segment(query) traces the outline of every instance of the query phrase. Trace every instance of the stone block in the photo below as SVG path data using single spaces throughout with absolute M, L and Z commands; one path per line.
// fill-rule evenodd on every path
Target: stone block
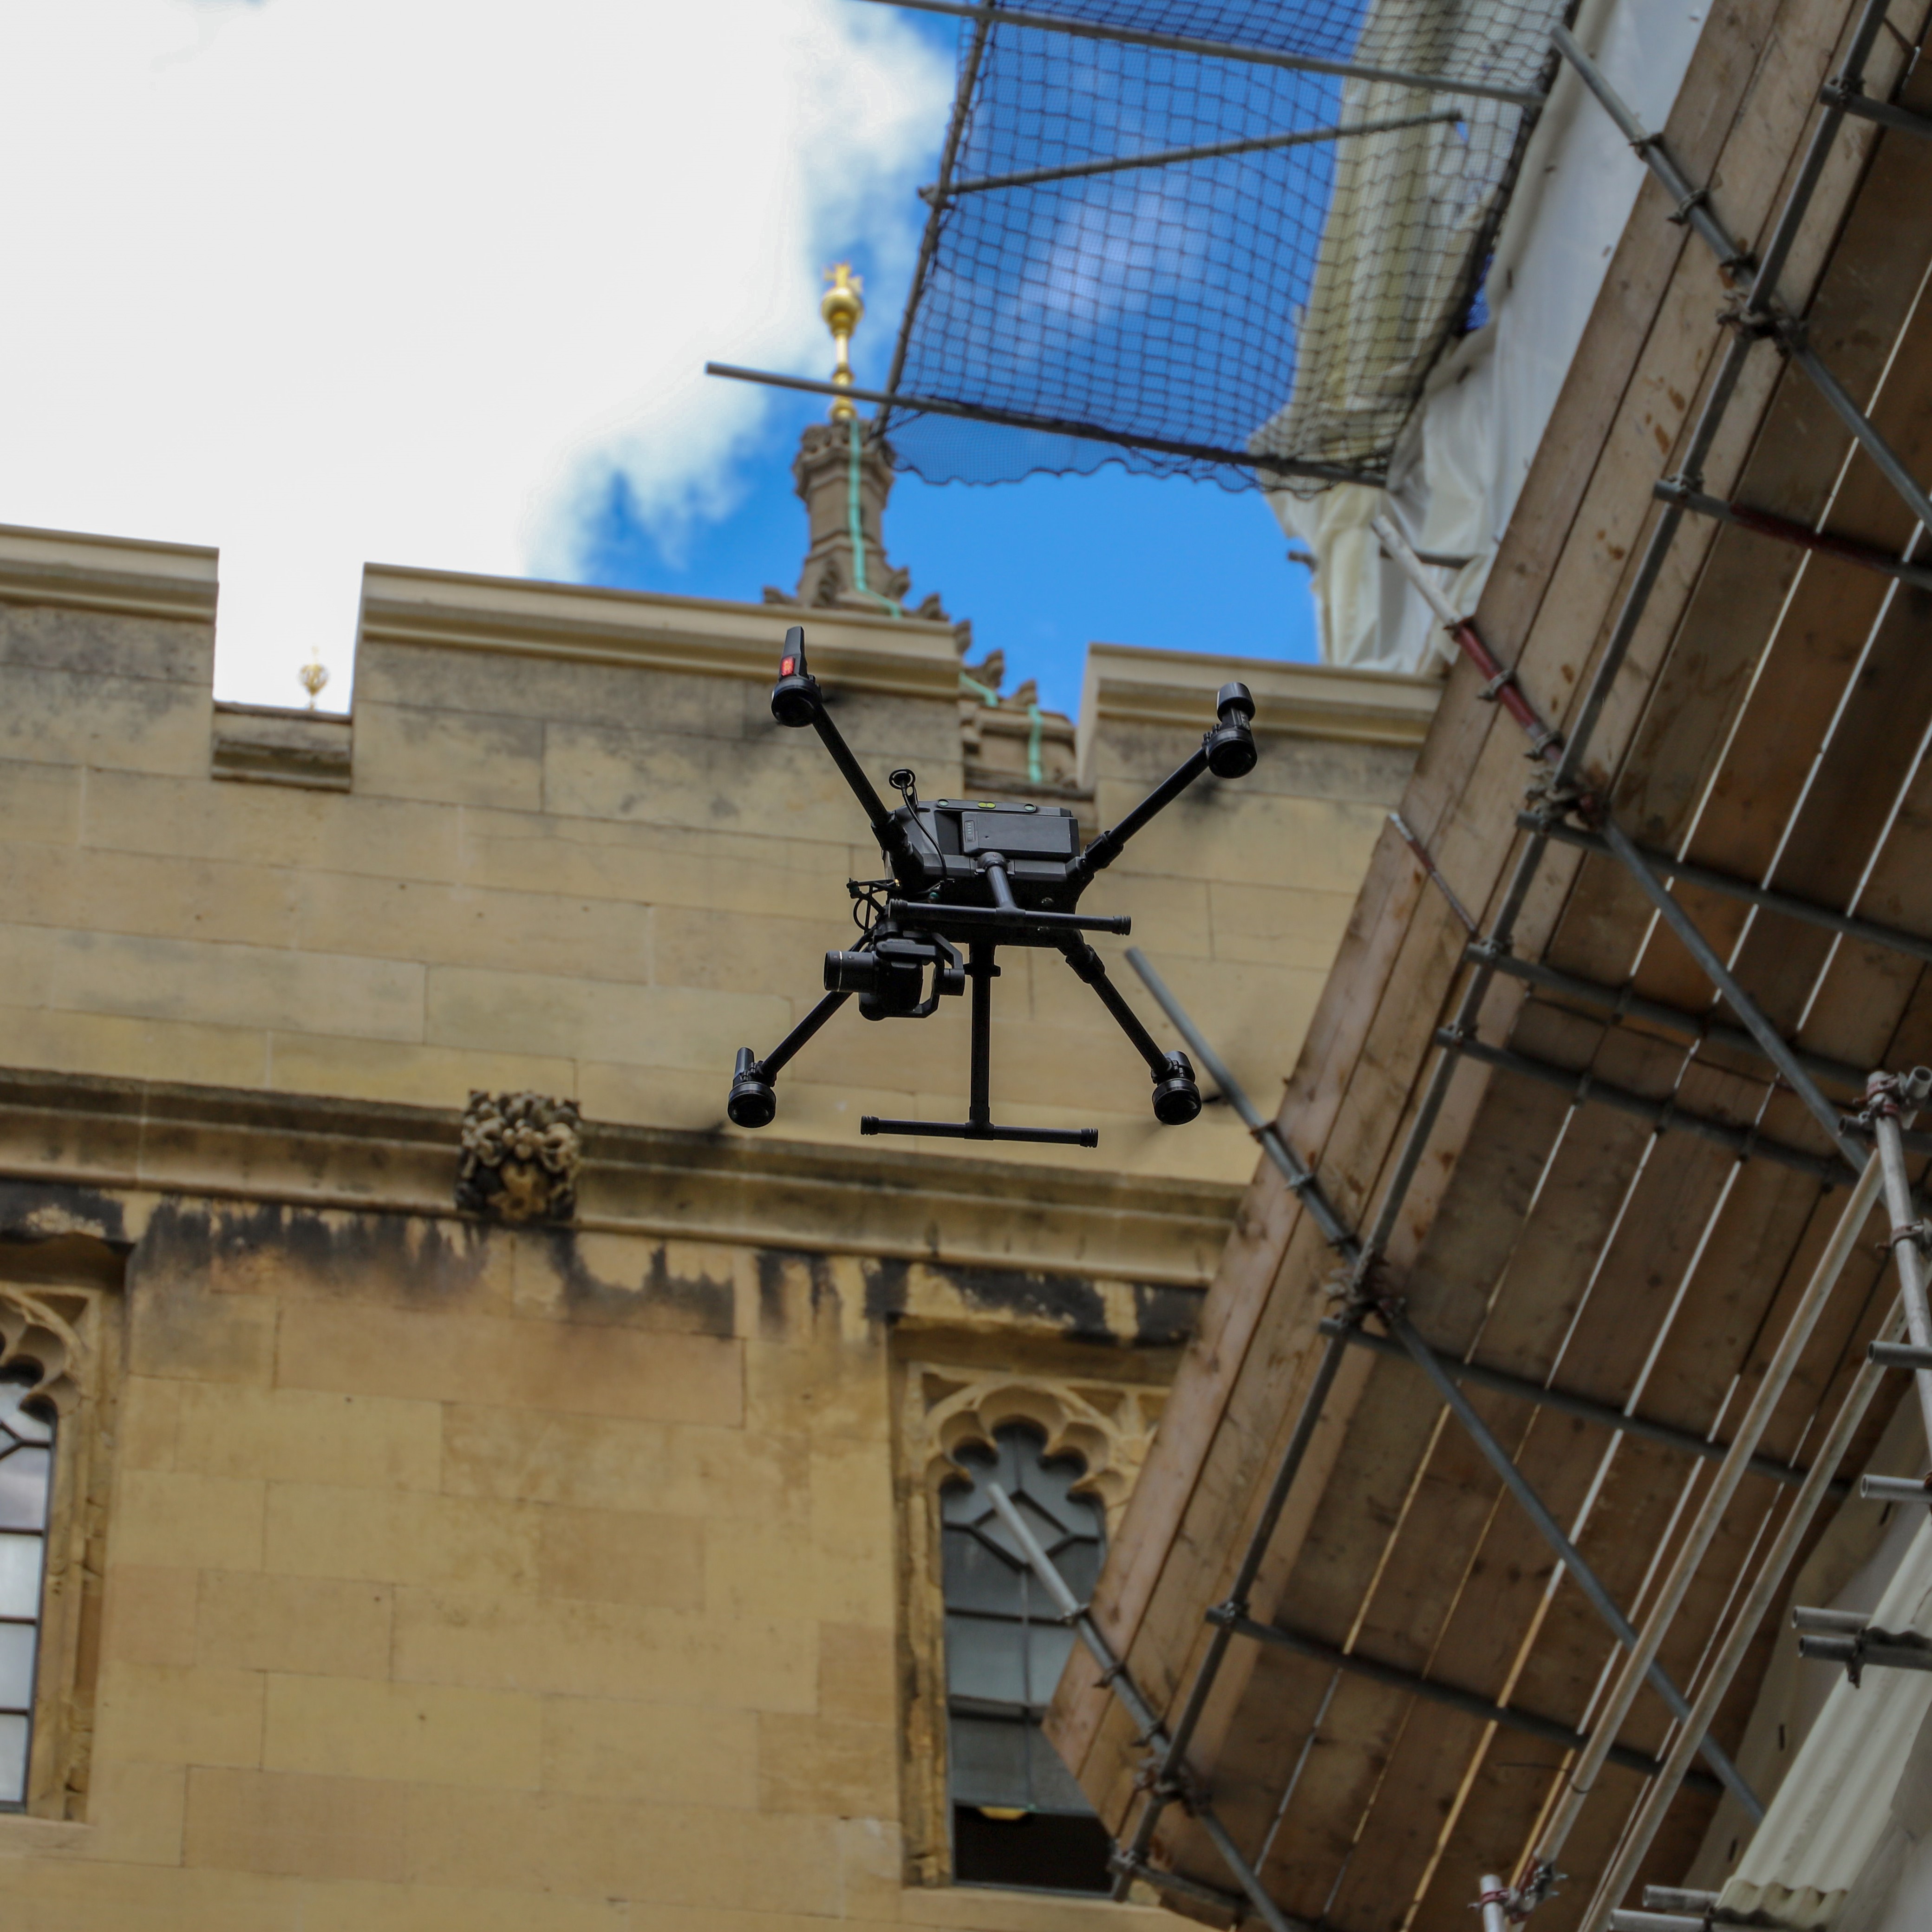
M 652 915 L 649 907 L 611 898 L 482 889 L 471 885 L 320 872 L 302 876 L 293 893 L 292 944 L 314 952 L 353 953 L 435 964 L 481 964 L 504 970 L 626 982 L 649 977 Z
M 719 1244 L 657 1240 L 641 1236 L 563 1227 L 525 1231 L 514 1242 L 513 1305 L 518 1315 L 589 1326 L 620 1326 L 648 1331 L 729 1336 L 737 1331 L 740 1280 L 749 1266 L 748 1250 Z
M 832 1718 L 818 1713 L 809 1715 L 763 1712 L 758 1717 L 758 1781 L 760 1809 L 769 1812 L 800 1812 L 840 1816 L 896 1819 L 898 1813 L 898 1733 L 895 1726 Z
M 612 718 L 634 718 L 644 721 L 643 736 L 703 735 L 740 740 L 747 710 L 767 709 L 768 694 L 742 680 L 566 656 L 446 648 L 414 642 L 400 647 L 377 639 L 366 646 L 357 667 L 357 700 L 425 709 L 435 712 L 495 714 L 508 718 L 607 725 Z
M 310 1484 L 277 1482 L 268 1487 L 264 1568 L 278 1575 L 358 1579 L 380 1582 L 458 1585 L 472 1589 L 529 1592 L 536 1589 L 539 1534 L 545 1512 L 533 1507 L 440 1496 L 418 1490 L 375 1490 Z
M 1216 881 L 1209 889 L 1214 956 L 1219 959 L 1292 968 L 1326 976 L 1353 910 L 1354 893 L 1286 889 Z
M 263 1084 L 267 1066 L 267 1035 L 256 1029 L 0 1005 L 0 1027 L 6 1034 L 10 1064 L 104 1077 L 243 1087 Z M 20 995 L 22 982 L 9 979 L 9 990 Z
M 754 1713 L 702 1707 L 554 1697 L 544 1702 L 542 1780 L 544 1789 L 609 1798 L 629 1798 L 641 1804 L 754 1808 L 759 1804 L 758 1749 L 760 1719 Z
M 476 805 L 527 810 L 544 809 L 544 726 L 542 719 L 478 713 L 458 714 L 372 700 L 358 703 L 356 712 L 354 776 L 356 791 L 362 796 L 411 799 L 449 805 Z
M 361 1882 L 337 1882 L 301 1886 L 299 1932 L 638 1932 L 628 1900 L 487 1890 L 460 1886 L 389 1885 Z
M 231 1477 L 244 1472 L 274 1480 L 297 1480 L 325 1474 L 338 1486 L 434 1490 L 439 1486 L 441 1421 L 436 1403 L 349 1394 L 328 1394 L 289 1386 L 267 1390 L 222 1388 L 198 1384 L 184 1391 L 176 1454 L 177 1468 Z
M 104 1760 L 176 1764 L 252 1767 L 262 1762 L 265 1678 L 260 1672 L 220 1668 L 140 1664 L 110 1658 L 104 1664 L 99 1693 L 96 1749 Z
M 434 967 L 428 974 L 426 1036 L 429 1045 L 703 1071 L 716 1080 L 721 1065 L 726 1086 L 737 1046 L 755 1038 L 775 1041 L 790 1024 L 789 1003 L 776 997 L 590 980 L 471 968 Z
M 278 1674 L 268 1678 L 261 1754 L 262 1768 L 349 1778 L 392 1779 L 406 1783 L 534 1789 L 539 1780 L 541 1700 L 514 1692 L 419 1683 L 393 1683 Z
M 198 1768 L 188 1773 L 184 1862 L 194 1867 L 335 1880 L 395 1880 L 405 1865 L 402 1786 L 374 1779 L 322 1777 L 281 1772 Z
M 0 845 L 0 898 L 13 920 L 27 924 L 280 947 L 295 943 L 297 878 L 286 868 L 211 862 L 204 860 L 10 842 Z
M 89 1768 L 88 1798 L 88 1850 L 92 1858 L 119 1864 L 172 1867 L 182 1862 L 187 1768 L 182 1765 L 104 1760 L 97 1755 Z
M 243 1570 L 260 1568 L 262 1552 L 265 1484 L 258 1480 L 174 1471 L 123 1469 L 118 1476 L 110 1524 L 109 1560 L 111 1565 Z
M 197 1623 L 198 1662 L 239 1669 L 343 1678 L 382 1678 L 388 1673 L 391 1596 L 386 1585 L 368 1582 L 245 1572 L 211 1571 L 202 1576 Z
M 703 1906 L 707 1925 L 725 1923 L 712 1915 L 738 1912 L 838 1916 L 842 1902 L 838 1838 L 829 1820 L 686 1805 L 651 1806 L 562 1792 L 526 1796 L 418 1788 L 409 1793 L 407 1826 L 412 1878 L 418 1882 L 628 1898 L 634 1922 L 648 1924 L 659 1904 Z
M 249 1384 L 266 1389 L 273 1375 L 277 1310 L 266 1298 L 228 1296 L 203 1293 L 198 1282 L 172 1270 L 148 1269 L 136 1271 L 129 1294 L 129 1363 L 134 1372 L 142 1377 Z
M 187 1668 L 197 1662 L 197 1618 L 200 1573 L 193 1568 L 119 1564 L 109 1572 L 105 1589 L 102 1648 L 105 1656 L 122 1663 Z
M 845 916 L 849 903 L 842 883 L 803 916 L 782 918 L 723 910 L 674 906 L 657 906 L 652 913 L 651 979 L 655 984 L 794 998 L 803 991 L 815 999 L 821 986 L 822 957 L 826 950 L 856 942 L 856 934 Z
M 814 840 L 789 832 L 782 849 L 755 829 L 724 832 L 715 826 L 681 826 L 476 809 L 464 812 L 458 877 L 476 886 L 523 892 L 614 898 L 630 904 L 706 908 L 746 916 L 809 917 L 818 908 L 843 903 L 843 881 L 857 874 L 844 839 Z M 875 856 L 860 860 L 861 870 L 876 865 Z
M 448 1494 L 619 1510 L 646 1506 L 654 1511 L 718 1520 L 782 1521 L 802 1497 L 805 1478 L 802 1444 L 790 1439 L 760 1439 L 742 1430 L 670 1426 L 530 1410 L 509 1410 L 452 1403 L 444 1411 L 443 1489 Z
M 704 1528 L 693 1518 L 614 1511 L 578 1510 L 554 1506 L 541 1512 L 539 1573 L 543 1595 L 676 1610 L 699 1610 L 704 1600 Z
M 895 1650 L 880 1626 L 825 1623 L 819 1628 L 818 1711 L 826 1718 L 869 1724 L 895 1724 L 898 1718 Z
M 532 1090 L 557 1096 L 574 1097 L 577 1082 L 576 1066 L 568 1059 L 388 1043 L 278 1030 L 265 1036 L 267 1071 L 262 1084 L 278 1091 L 446 1108 L 461 1108 L 473 1087 L 496 1091 Z
M 278 1379 L 286 1389 L 320 1389 L 556 1410 L 570 1413 L 734 1426 L 743 1419 L 741 1346 L 735 1340 L 698 1336 L 641 1334 L 545 1321 L 522 1321 L 312 1302 L 290 1303 L 282 1311 L 278 1359 Z
M 99 1012 L 194 1023 L 290 1030 L 412 1042 L 423 1038 L 424 970 L 416 963 L 109 933 L 62 932 L 54 934 L 47 1002 L 63 1010 Z
M 208 761 L 210 697 L 208 684 L 173 681 L 155 677 L 94 674 L 67 669 L 15 663 L 5 671 L 6 704 L 0 707 L 0 758 L 69 766 L 160 772 L 186 776 L 205 775 Z
M 304 1932 L 296 1881 L 254 1874 L 200 1869 L 158 1870 L 152 1866 L 63 1858 L 20 1862 L 10 1865 L 7 1882 L 8 1932 Z
M 482 1312 L 510 1308 L 514 1230 L 439 1216 L 376 1214 L 338 1210 L 216 1205 L 209 1216 L 205 1255 L 197 1251 L 193 1262 L 216 1294 L 294 1300 L 316 1299 L 351 1304 L 404 1305 L 420 1310 L 451 1307 Z M 454 1174 L 453 1153 L 444 1172 Z
M 77 842 L 81 833 L 83 782 L 82 768 L 0 759 L 0 822 L 7 825 L 10 838 L 66 846 Z
M 464 1592 L 406 1589 L 397 1592 L 393 1669 L 398 1684 L 472 1686 L 580 1697 L 624 1699 L 734 1709 L 810 1710 L 816 1693 L 816 1624 L 802 1622 L 733 1622 L 713 1615 L 575 1600 L 490 1597 Z
M 164 616 L 148 614 L 9 602 L 0 612 L 0 660 L 10 676 L 20 667 L 33 666 L 104 680 L 125 680 L 184 684 L 206 694 L 212 679 L 212 632 L 208 622 L 194 615 Z
M 98 770 L 88 772 L 81 835 L 88 845 L 124 852 L 187 856 L 200 860 L 431 880 L 452 878 L 456 866 L 459 812 L 420 801 L 326 794 L 290 788 L 210 784 L 203 773 L 187 779 Z
M 163 1470 L 172 1468 L 179 1408 L 179 1384 L 172 1380 L 130 1374 L 122 1386 L 118 1421 L 120 1463 L 123 1469 Z

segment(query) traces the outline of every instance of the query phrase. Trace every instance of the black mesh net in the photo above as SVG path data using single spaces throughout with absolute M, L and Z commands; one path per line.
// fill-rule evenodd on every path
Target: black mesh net
M 1521 102 L 1274 67 L 1000 22 L 986 34 L 962 23 L 962 130 L 929 259 L 909 304 L 896 391 L 1020 416 L 1038 429 L 894 409 L 888 423 L 898 464 L 928 481 L 998 482 L 1120 461 L 1138 470 L 1209 478 L 1232 488 L 1378 474 L 1436 358 L 1468 325 L 1528 117 Z M 1022 0 L 1024 11 L 1533 94 L 1545 81 L 1559 0 L 1307 0 L 1293 6 L 1245 6 L 1224 0 Z M 1119 170 L 975 188 L 1000 177 L 1310 133 L 1318 138 Z M 1293 473 L 1252 466 L 1257 456 L 1318 468 Z

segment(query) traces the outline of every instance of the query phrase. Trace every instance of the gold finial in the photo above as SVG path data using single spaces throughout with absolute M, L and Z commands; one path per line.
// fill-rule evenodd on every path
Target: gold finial
M 298 680 L 308 694 L 308 710 L 316 710 L 317 698 L 329 681 L 329 673 L 317 658 L 313 658 L 298 672 Z
M 832 381 L 838 387 L 850 388 L 854 380 L 849 356 L 849 340 L 864 314 L 862 278 L 854 273 L 850 262 L 838 262 L 824 272 L 824 280 L 831 285 L 820 301 L 821 314 L 833 338 L 837 354 Z M 848 422 L 856 417 L 856 411 L 850 400 L 840 396 L 832 404 L 830 414 L 833 422 Z

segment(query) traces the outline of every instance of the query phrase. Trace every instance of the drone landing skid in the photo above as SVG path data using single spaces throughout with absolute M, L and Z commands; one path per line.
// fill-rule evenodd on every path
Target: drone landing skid
M 1083 932 L 1128 933 L 1127 917 L 1077 914 L 1072 908 L 1092 877 L 1114 860 L 1131 837 L 1205 772 L 1225 780 L 1244 776 L 1256 763 L 1251 695 L 1241 684 L 1223 686 L 1216 700 L 1218 722 L 1196 752 L 1115 826 L 1076 853 L 1074 820 L 1063 808 L 947 801 L 921 806 L 909 770 L 892 775 L 907 802 L 902 811 L 888 811 L 840 734 L 805 663 L 803 630 L 790 629 L 771 709 L 780 724 L 814 729 L 867 814 L 894 878 L 850 889 L 872 912 L 859 948 L 826 955 L 826 995 L 763 1060 L 740 1048 L 726 1111 L 735 1126 L 759 1129 L 776 1118 L 776 1076 L 852 995 L 867 1018 L 929 1016 L 945 997 L 970 991 L 971 1046 L 969 1119 L 955 1124 L 863 1116 L 862 1135 L 920 1136 L 979 1142 L 1097 1146 L 1097 1129 L 996 1126 L 990 1113 L 991 995 L 1000 944 L 1056 950 L 1106 1008 L 1149 1069 L 1155 1118 L 1164 1125 L 1184 1124 L 1199 1114 L 1202 1096 L 1186 1054 L 1162 1050 L 1114 983 Z
M 1090 1127 L 1070 1129 L 1035 1128 L 965 1123 L 938 1123 L 865 1115 L 860 1121 L 860 1134 L 928 1136 L 980 1141 L 1075 1145 L 1090 1148 L 1098 1145 L 1099 1130 Z

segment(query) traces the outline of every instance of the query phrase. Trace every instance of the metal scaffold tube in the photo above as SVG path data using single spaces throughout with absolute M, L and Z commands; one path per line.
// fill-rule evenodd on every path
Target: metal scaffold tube
M 1636 1878 L 1695 1754 L 1698 1740 L 1715 1717 L 1802 1543 L 1877 1388 L 1883 1371 L 1868 1362 L 1860 1366 L 1813 1462 L 1810 1474 L 1786 1514 L 1698 1685 L 1688 1719 L 1680 1726 L 1665 1752 L 1662 1774 L 1648 1785 L 1581 1922 L 1588 1932 L 1605 1925 L 1610 1912 Z M 1891 1333 L 1899 1318 L 1895 1306 L 1883 1329 Z
M 1553 1869 L 1605 1765 L 1609 1747 L 1622 1729 L 1749 1468 L 1750 1457 L 1771 1424 L 1880 1192 L 1881 1159 L 1876 1154 L 1866 1162 L 1748 1404 L 1730 1449 L 1691 1520 L 1634 1643 L 1594 1718 L 1591 1740 L 1571 1768 L 1563 1797 L 1549 1820 L 1534 1855 L 1538 1864 Z
M 1082 1605 L 1003 1488 L 997 1482 L 988 1481 L 985 1492 L 1010 1535 L 1054 1604 L 1061 1621 L 1070 1625 L 1102 1670 L 1103 1682 L 1122 1704 L 1144 1740 L 1165 1748 L 1167 1740 L 1160 1722 L 1095 1622 L 1088 1606 Z M 1189 1811 L 1210 1838 L 1257 1915 L 1271 1932 L 1318 1932 L 1309 1922 L 1283 1912 L 1267 1892 L 1208 1801 L 1197 1792 L 1188 1796 Z
M 1932 1098 L 1932 1070 L 1918 1068 L 1903 1076 L 1874 1076 L 1870 1091 L 1871 1114 L 1889 1223 L 1888 1244 L 1898 1267 L 1910 1343 L 1916 1351 L 1932 1350 L 1932 1309 L 1928 1309 L 1927 1264 L 1923 1242 L 1928 1232 L 1916 1213 L 1903 1147 L 1901 1109 Z M 1912 1373 L 1928 1442 L 1932 1444 L 1932 1370 L 1919 1365 Z
M 1384 1320 L 1436 1388 L 1436 1390 L 1619 1642 L 1634 1651 L 1639 1646 L 1639 1634 L 1522 1473 L 1486 1426 L 1447 1369 L 1400 1311 L 1390 1307 L 1382 1311 Z M 1754 1821 L 1762 1818 L 1764 1807 L 1727 1754 L 1708 1735 L 1697 1740 L 1708 1762 Z M 1689 1718 L 1691 1708 L 1682 1693 L 1653 1658 L 1642 1675 L 1681 1723 Z

